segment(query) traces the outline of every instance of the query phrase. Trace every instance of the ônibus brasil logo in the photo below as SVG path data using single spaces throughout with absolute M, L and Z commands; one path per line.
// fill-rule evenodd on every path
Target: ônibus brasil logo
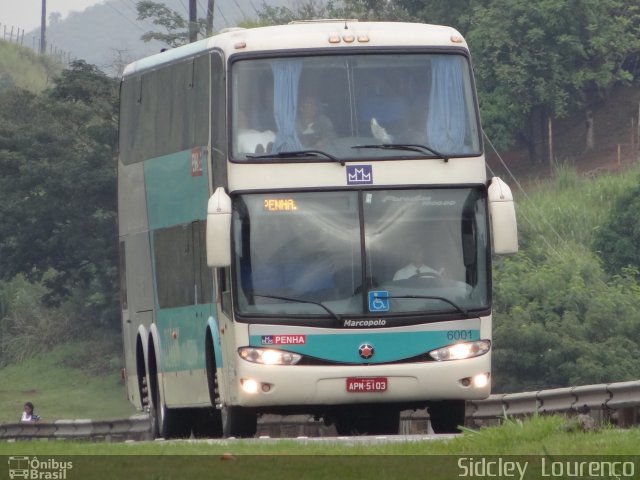
M 73 469 L 73 462 L 69 461 L 60 461 L 55 459 L 49 458 L 43 460 L 36 457 L 20 456 L 10 456 L 8 460 L 9 476 L 10 479 L 18 478 L 40 480 L 63 480 L 67 479 L 67 471 Z

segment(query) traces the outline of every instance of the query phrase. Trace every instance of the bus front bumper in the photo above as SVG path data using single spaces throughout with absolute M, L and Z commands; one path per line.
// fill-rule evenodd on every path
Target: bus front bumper
M 464 360 L 383 365 L 305 366 L 262 365 L 244 361 L 237 363 L 233 381 L 228 385 L 231 403 L 238 406 L 257 407 L 288 405 L 330 405 L 368 403 L 411 403 L 454 399 L 473 400 L 486 398 L 490 394 L 491 386 L 490 370 L 491 364 L 490 354 Z

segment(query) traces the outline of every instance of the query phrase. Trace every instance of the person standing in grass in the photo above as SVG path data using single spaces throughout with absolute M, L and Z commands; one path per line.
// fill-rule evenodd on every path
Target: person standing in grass
M 40 418 L 39 416 L 34 413 L 34 407 L 33 403 L 27 401 L 24 405 L 24 410 L 20 421 L 23 422 L 37 422 Z

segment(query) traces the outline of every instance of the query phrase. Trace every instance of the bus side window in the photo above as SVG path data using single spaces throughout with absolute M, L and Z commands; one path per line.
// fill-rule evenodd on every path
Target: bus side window
M 223 312 L 231 319 L 231 292 L 230 287 L 231 283 L 230 278 L 230 268 L 226 267 L 226 268 L 217 268 L 218 288 L 218 293 L 221 303 L 221 307 Z

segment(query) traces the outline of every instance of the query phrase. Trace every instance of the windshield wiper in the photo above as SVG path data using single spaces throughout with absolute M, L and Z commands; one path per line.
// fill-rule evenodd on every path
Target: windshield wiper
M 310 149 L 308 150 L 288 151 L 280 152 L 276 152 L 257 155 L 250 154 L 246 155 L 247 158 L 254 159 L 279 158 L 286 159 L 286 158 L 313 157 L 324 157 L 335 162 L 339 163 L 343 166 L 345 165 L 345 161 L 338 158 L 328 153 L 321 150 L 316 150 Z
M 373 144 L 357 145 L 350 147 L 353 149 L 363 148 L 364 149 L 373 149 L 394 150 L 398 150 L 411 151 L 421 153 L 427 152 L 432 154 L 442 159 L 448 163 L 449 157 L 442 153 L 428 146 L 419 144 L 392 144 L 386 143 L 384 144 Z
M 306 304 L 311 304 L 316 305 L 320 307 L 330 314 L 332 317 L 338 321 L 341 321 L 341 317 L 337 314 L 324 305 L 322 303 L 308 300 L 297 299 L 295 298 L 270 295 L 255 294 L 254 292 L 253 297 L 257 297 L 274 299 Z
M 403 295 L 399 296 L 393 295 L 389 295 L 384 297 L 379 298 L 391 298 L 395 299 L 399 298 L 422 299 L 428 299 L 439 300 L 449 304 L 462 313 L 468 317 L 470 312 L 465 308 L 444 297 L 436 296 L 411 295 Z

